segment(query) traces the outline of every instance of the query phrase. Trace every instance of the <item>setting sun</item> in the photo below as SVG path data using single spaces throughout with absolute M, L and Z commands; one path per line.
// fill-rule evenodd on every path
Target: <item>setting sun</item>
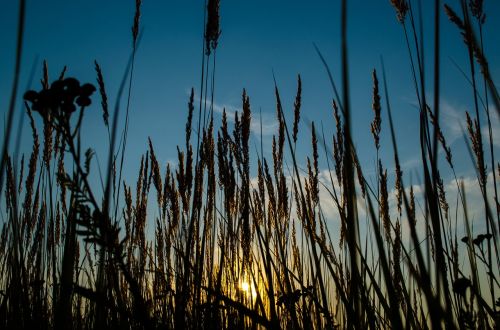
M 246 281 L 242 281 L 239 286 L 240 290 L 244 292 L 247 295 L 251 294 L 252 297 L 256 297 L 257 294 L 255 286 Z

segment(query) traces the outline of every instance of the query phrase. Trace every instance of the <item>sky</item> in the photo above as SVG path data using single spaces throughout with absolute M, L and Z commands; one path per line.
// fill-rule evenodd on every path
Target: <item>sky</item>
M 331 69 L 336 82 L 340 87 L 340 1 L 221 0 L 221 34 L 217 50 L 214 109 L 240 110 L 243 87 L 249 96 L 255 124 L 262 111 L 265 152 L 269 158 L 273 131 L 276 126 L 273 72 L 279 88 L 286 115 L 291 121 L 298 74 L 302 76 L 302 120 L 298 149 L 300 159 L 311 154 L 309 122 L 315 121 L 317 127 L 323 127 L 329 145 L 334 131 L 331 103 L 333 95 L 325 69 L 312 45 L 318 46 Z M 177 145 L 183 146 L 189 91 L 193 87 L 198 94 L 200 83 L 204 1 L 182 0 L 143 0 L 141 22 L 143 37 L 136 56 L 130 109 L 130 123 L 125 165 L 125 180 L 131 184 L 136 181 L 141 155 L 146 152 L 148 137 L 152 139 L 160 163 L 175 162 Z M 21 71 L 20 91 L 28 89 L 30 68 L 34 65 L 36 69 L 31 88 L 39 89 L 42 70 L 42 60 L 47 60 L 52 79 L 58 76 L 64 65 L 68 67 L 67 75 L 95 84 L 94 59 L 102 66 L 110 104 L 114 105 L 117 90 L 131 52 L 132 36 L 131 30 L 135 7 L 134 0 L 70 0 L 27 0 L 25 34 Z M 369 175 L 375 164 L 376 155 L 370 131 L 372 94 L 372 70 L 376 68 L 381 79 L 381 56 L 385 63 L 392 109 L 404 172 L 414 181 L 418 181 L 418 172 L 413 172 L 418 162 L 418 112 L 403 31 L 388 0 L 350 0 L 348 4 L 348 47 L 354 139 L 365 172 Z M 458 175 L 470 176 L 474 174 L 462 137 L 465 110 L 472 110 L 472 97 L 467 81 L 453 63 L 468 72 L 468 64 L 464 44 L 456 28 L 450 23 L 442 11 L 441 68 L 441 85 L 442 125 L 456 160 Z M 18 8 L 18 1 L 4 0 L 0 13 L 0 108 L 5 122 L 13 76 Z M 500 2 L 488 0 L 484 5 L 487 16 L 484 34 L 485 49 L 493 79 L 500 82 L 500 33 L 500 20 L 488 19 L 500 15 Z M 96 93 L 84 121 L 85 143 L 96 149 L 102 167 L 105 163 L 107 133 L 103 123 L 99 97 Z M 427 67 L 432 69 L 434 16 L 432 0 L 422 0 L 423 25 Z M 392 168 L 392 152 L 384 105 L 381 145 L 381 155 L 386 167 Z M 28 124 L 24 122 L 22 151 L 28 154 L 32 142 Z M 253 144 L 260 144 L 259 126 L 254 124 Z M 428 74 L 428 95 L 432 96 L 432 76 Z M 17 100 L 18 116 L 22 113 L 21 92 Z M 450 0 L 450 5 L 459 11 L 458 1 Z M 496 149 L 500 146 L 499 136 L 495 129 Z M 499 127 L 497 117 L 493 127 Z

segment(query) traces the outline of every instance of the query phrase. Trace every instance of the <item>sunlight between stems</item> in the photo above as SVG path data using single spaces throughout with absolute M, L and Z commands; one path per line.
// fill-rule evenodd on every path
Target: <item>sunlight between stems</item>
M 245 280 L 240 280 L 238 284 L 238 287 L 239 289 L 246 297 L 254 299 L 257 297 L 257 292 L 256 288 L 253 283 L 251 283 Z

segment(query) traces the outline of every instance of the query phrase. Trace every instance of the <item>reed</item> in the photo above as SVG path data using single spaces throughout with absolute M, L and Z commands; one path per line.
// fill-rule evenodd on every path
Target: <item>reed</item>
M 274 83 L 278 128 L 272 139 L 272 158 L 266 160 L 263 150 L 252 152 L 252 122 L 257 120 L 245 88 L 242 93 L 240 113 L 235 113 L 232 126 L 224 109 L 220 128 L 214 125 L 215 66 L 220 29 L 220 1 L 207 0 L 205 10 L 199 115 L 195 115 L 195 89 L 190 89 L 183 146 L 177 147 L 177 164 L 162 164 L 157 157 L 158 146 L 149 138 L 135 182 L 123 175 L 135 56 L 140 43 L 141 0 L 137 0 L 132 25 L 132 52 L 111 114 L 104 71 L 96 60 L 94 65 L 103 121 L 108 131 L 109 147 L 107 172 L 102 187 L 92 186 L 94 150 L 83 150 L 81 124 L 89 115 L 86 110 L 96 101 L 94 85 L 66 76 L 66 68 L 52 81 L 48 64 L 44 62 L 40 89 L 25 92 L 24 103 L 33 141 L 28 161 L 9 156 L 7 129 L 1 171 L 5 181 L 0 238 L 0 329 L 30 328 L 205 329 L 301 329 L 369 328 L 373 329 L 498 328 L 500 322 L 498 233 L 499 205 L 496 179 L 500 174 L 500 166 L 494 154 L 490 98 L 498 111 L 498 94 L 489 71 L 482 36 L 485 15 L 482 1 L 461 1 L 461 14 L 436 0 L 435 19 L 444 11 L 464 39 L 469 61 L 473 109 L 466 113 L 464 144 L 468 149 L 482 199 L 480 205 L 485 218 L 485 233 L 472 227 L 467 187 L 455 172 L 455 160 L 440 123 L 439 82 L 443 79 L 439 66 L 440 27 L 435 28 L 434 70 L 431 74 L 437 92 L 431 105 L 425 94 L 427 72 L 422 31 L 417 29 L 414 1 L 390 1 L 404 34 L 419 113 L 419 143 L 421 186 L 413 185 L 401 164 L 397 140 L 403 129 L 393 119 L 385 66 L 371 72 L 373 120 L 370 125 L 376 159 L 373 179 L 367 175 L 371 170 L 361 163 L 352 132 L 357 127 L 352 118 L 347 30 L 348 1 L 341 1 L 341 90 L 317 47 L 333 88 L 332 119 L 336 126 L 330 137 L 316 121 L 309 124 L 311 145 L 306 155 L 298 154 L 297 147 L 301 130 L 302 82 L 300 74 L 292 109 L 285 109 L 276 79 Z M 127 91 L 127 103 L 121 142 L 117 143 L 121 95 Z M 24 4 L 21 0 L 18 57 L 21 51 Z M 393 159 L 383 159 L 382 148 L 393 148 Z M 332 226 L 331 209 L 338 220 L 338 230 Z M 382 144 L 384 133 L 390 136 L 391 146 Z M 451 185 L 446 183 L 443 172 L 453 176 Z M 465 237 L 458 237 L 458 228 L 465 228 Z M 386 119 L 390 131 L 382 131 Z M 360 204 L 366 211 L 364 224 Z M 17 81 L 16 76 L 13 93 L 15 100 Z M 158 212 L 150 214 L 152 204 Z

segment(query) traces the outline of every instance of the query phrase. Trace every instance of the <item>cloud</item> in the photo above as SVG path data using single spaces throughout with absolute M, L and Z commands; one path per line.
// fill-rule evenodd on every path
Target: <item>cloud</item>
M 481 233 L 485 230 L 486 222 L 485 224 L 486 212 L 483 196 L 477 178 L 472 175 L 460 177 L 456 181 L 453 177 L 443 183 L 446 199 L 449 206 L 449 217 L 451 222 L 450 227 L 453 231 L 457 230 L 459 237 L 466 235 L 465 220 L 465 213 L 459 191 L 459 187 L 465 191 L 465 199 L 467 215 L 470 224 L 473 228 L 473 232 L 477 234 Z M 425 188 L 423 184 L 412 185 L 414 193 L 416 206 L 417 230 L 419 237 L 423 238 L 425 233 L 425 219 L 424 215 L 425 205 Z M 489 172 L 487 179 L 487 187 L 486 191 L 490 209 L 494 211 L 495 204 L 494 195 L 493 172 Z M 396 206 L 396 192 L 393 188 L 389 194 L 389 201 L 391 212 L 391 219 L 396 219 L 397 215 L 395 212 Z M 403 219 L 402 224 L 403 234 L 409 234 L 409 229 L 403 204 Z M 410 187 L 406 187 L 405 192 L 409 199 Z M 456 226 L 454 219 L 457 219 Z
M 498 114 L 498 112 L 494 111 L 494 105 L 490 105 L 490 115 L 492 134 L 492 143 L 494 147 L 499 148 L 500 148 L 500 118 Z M 481 122 L 482 126 L 481 131 L 485 144 L 489 143 L 489 131 L 486 119 Z
M 475 176 L 471 174 L 458 178 L 458 183 L 454 178 L 446 179 L 443 185 L 449 207 L 449 220 L 444 220 L 445 226 L 444 230 L 454 238 L 455 232 L 458 239 L 467 235 L 465 216 L 460 197 L 458 186 L 463 187 L 466 195 L 467 214 L 473 237 L 486 232 L 485 217 L 486 213 L 482 194 Z M 321 169 L 318 176 L 320 183 L 319 197 L 321 212 L 327 226 L 333 246 L 337 246 L 341 233 L 341 225 L 339 211 L 331 193 L 335 188 L 340 195 L 340 187 L 334 172 L 327 169 Z M 426 249 L 431 246 L 426 227 L 429 223 L 425 218 L 425 188 L 423 184 L 410 185 L 415 195 L 416 216 L 416 231 L 423 253 L 426 253 Z M 403 201 L 401 217 L 397 211 L 396 189 L 388 187 L 389 191 L 389 205 L 391 222 L 395 225 L 397 220 L 400 220 L 403 243 L 413 257 L 414 251 L 410 244 L 410 226 Z M 367 237 L 373 238 L 374 231 L 366 200 L 362 198 L 360 190 L 357 196 L 357 207 L 360 241 L 362 249 L 368 242 Z M 292 179 L 292 172 L 286 175 L 289 198 L 291 199 L 290 221 L 295 221 L 297 233 L 303 230 L 298 220 L 296 200 L 293 195 L 292 182 L 297 180 L 295 174 Z M 490 206 L 493 210 L 495 204 L 493 186 L 493 173 L 489 171 L 487 193 Z M 376 217 L 378 214 L 377 199 L 370 195 Z M 307 176 L 305 172 L 301 170 L 299 176 L 303 185 Z M 459 255 L 464 255 L 464 245 L 459 243 Z M 257 189 L 257 178 L 253 177 L 252 182 L 252 187 Z M 408 199 L 410 195 L 410 186 L 405 186 L 405 192 Z M 343 197 L 339 195 L 339 200 Z
M 442 115 L 440 119 L 441 125 L 448 144 L 450 146 L 453 142 L 462 137 L 466 130 L 465 112 L 467 109 L 473 118 L 474 117 L 470 109 L 468 109 L 464 106 L 457 106 L 444 99 L 441 102 Z M 490 105 L 490 112 L 492 131 L 492 142 L 494 147 L 500 148 L 500 123 L 500 119 L 496 111 L 494 111 L 494 105 Z M 481 110 L 480 116 L 481 122 L 481 132 L 485 146 L 489 144 L 489 131 L 487 122 L 487 118 L 484 111 Z
M 251 126 L 250 127 L 252 134 L 259 138 L 262 130 L 262 136 L 271 136 L 277 132 L 278 127 L 278 123 L 274 115 L 266 112 L 260 113 L 254 110 L 253 109 L 252 114 Z M 222 114 L 225 110 L 227 118 L 230 123 L 234 123 L 235 114 L 238 112 L 240 116 L 242 112 L 241 107 L 228 104 L 224 103 L 220 104 L 214 102 L 213 105 L 210 99 L 206 101 L 208 109 L 213 108 L 214 113 Z M 200 101 L 199 97 L 194 97 L 198 103 Z
M 449 205 L 449 215 L 452 231 L 456 230 L 460 238 L 466 233 L 465 224 L 465 216 L 464 211 L 458 190 L 458 186 L 462 186 L 465 192 L 467 209 L 467 216 L 475 234 L 477 234 L 485 232 L 485 220 L 486 214 L 483 197 L 477 179 L 474 175 L 459 177 L 457 182 L 453 177 L 443 183 L 447 201 Z M 414 184 L 412 186 L 415 198 L 416 209 L 417 233 L 420 239 L 424 238 L 426 234 L 425 225 L 425 188 L 423 184 Z M 328 222 L 335 224 L 340 222 L 338 210 L 330 194 L 323 185 L 320 190 L 320 201 L 323 212 Z M 401 218 L 402 233 L 404 237 L 409 237 L 410 231 L 405 209 L 404 202 L 402 206 L 402 216 L 400 217 L 397 211 L 396 189 L 387 187 L 389 188 L 389 207 L 391 220 L 394 224 L 397 218 Z M 364 231 L 363 226 L 366 224 L 360 221 L 371 215 L 369 215 L 367 205 L 358 190 L 357 207 L 358 215 L 360 222 L 360 229 Z M 495 202 L 494 198 L 493 173 L 489 171 L 487 181 L 487 192 L 489 207 L 494 211 Z M 332 189 L 332 183 L 330 179 L 330 174 L 328 170 L 321 170 L 319 176 L 320 181 L 331 191 Z M 338 190 L 339 185 L 333 172 L 332 171 L 333 185 Z M 372 198 L 372 202 L 375 212 L 378 212 L 376 199 Z M 410 186 L 406 186 L 405 191 L 408 200 L 410 195 Z M 455 216 L 458 220 L 455 227 Z
M 443 132 L 447 141 L 448 145 L 451 145 L 453 142 L 462 137 L 465 127 L 465 112 L 466 108 L 457 106 L 442 98 L 441 103 L 441 116 L 440 121 Z

